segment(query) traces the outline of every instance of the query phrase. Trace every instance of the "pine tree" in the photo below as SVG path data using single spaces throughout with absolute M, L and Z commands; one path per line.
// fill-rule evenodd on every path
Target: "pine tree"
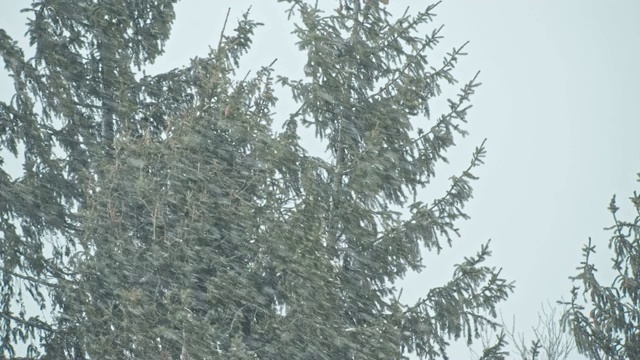
M 452 180 L 449 190 L 430 204 L 417 200 L 418 192 L 435 177 L 435 166 L 464 131 L 469 99 L 478 85 L 474 77 L 450 103 L 450 111 L 431 121 L 430 101 L 441 94 L 441 83 L 456 84 L 451 73 L 464 48 L 454 49 L 437 68 L 428 63 L 426 53 L 441 40 L 440 28 L 423 37 L 421 27 L 431 21 L 435 5 L 414 16 L 405 15 L 394 20 L 380 1 L 341 1 L 339 9 L 329 15 L 304 1 L 290 1 L 290 15 L 301 19 L 296 28 L 300 49 L 307 54 L 306 79 L 273 78 L 271 65 L 263 68 L 252 77 L 236 78 L 235 71 L 257 25 L 245 14 L 231 36 L 224 32 L 216 49 L 185 67 L 155 76 L 136 76 L 137 72 L 160 55 L 173 19 L 173 1 L 102 3 L 57 0 L 33 5 L 29 33 L 37 57 L 26 61 L 21 49 L 2 31 L 0 51 L 17 87 L 14 103 L 1 103 L 2 144 L 17 154 L 18 143 L 25 148 L 26 175 L 14 181 L 2 172 L 3 194 L 12 194 L 2 211 L 3 243 L 2 352 L 12 357 L 16 336 L 33 344 L 43 341 L 43 358 L 122 358 L 325 359 L 391 359 L 412 353 L 426 359 L 445 358 L 449 341 L 464 336 L 470 342 L 486 326 L 494 326 L 495 307 L 512 289 L 496 269 L 483 265 L 490 252 L 487 245 L 455 268 L 453 279 L 410 306 L 401 303 L 394 283 L 410 270 L 422 270 L 421 247 L 438 251 L 458 233 L 455 223 L 467 217 L 462 208 L 471 197 L 472 170 L 483 162 L 484 146 L 477 147 L 469 167 Z M 282 132 L 273 133 L 274 82 L 288 88 L 301 107 L 286 120 Z M 54 317 L 49 323 L 14 310 L 12 303 L 25 304 L 17 281 L 23 281 L 40 306 L 46 306 L 48 292 Z M 300 144 L 298 126 L 312 127 L 327 146 L 328 157 L 310 156 Z M 502 338 L 497 346 L 487 349 L 485 359 L 504 358 Z M 49 245 L 54 256 L 48 256 L 44 244 L 52 237 L 59 239 Z
M 630 199 L 638 215 L 631 221 L 620 220 L 617 214 L 619 208 L 616 203 L 616 196 L 612 198 L 608 208 L 613 217 L 614 225 L 605 229 L 613 232 L 609 242 L 609 247 L 614 253 L 612 269 L 617 273 L 611 285 L 602 284 L 595 276 L 596 268 L 590 258 L 596 247 L 590 239 L 583 249 L 584 259 L 578 268 L 579 272 L 576 276 L 571 278 L 582 286 L 574 286 L 571 292 L 572 297 L 569 303 L 570 307 L 564 316 L 564 322 L 569 325 L 575 338 L 576 346 L 579 352 L 588 356 L 592 359 L 640 359 L 640 310 L 639 306 L 640 294 L 640 195 L 636 191 Z M 579 300 L 582 293 L 583 302 Z

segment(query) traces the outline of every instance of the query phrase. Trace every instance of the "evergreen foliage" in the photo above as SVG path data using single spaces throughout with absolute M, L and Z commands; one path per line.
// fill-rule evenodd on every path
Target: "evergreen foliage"
M 582 286 L 574 286 L 571 292 L 572 296 L 570 306 L 563 319 L 569 326 L 573 333 L 578 351 L 592 359 L 640 359 L 640 222 L 640 195 L 635 191 L 630 199 L 638 215 L 631 221 L 620 220 L 617 214 L 619 208 L 616 204 L 616 196 L 612 198 L 608 208 L 613 217 L 614 225 L 605 229 L 613 232 L 609 242 L 609 248 L 613 250 L 612 267 L 617 274 L 610 286 L 603 284 L 594 276 L 597 270 L 589 258 L 596 250 L 590 239 L 583 249 L 584 259 L 581 263 L 578 275 L 572 277 L 573 281 L 579 282 Z M 586 305 L 579 300 L 582 292 L 582 299 Z
M 548 303 L 545 310 L 544 305 L 538 315 L 538 322 L 536 326 L 532 328 L 533 338 L 530 342 L 526 340 L 524 332 L 516 332 L 515 315 L 512 320 L 511 325 L 506 324 L 501 315 L 501 332 L 496 335 L 504 337 L 512 348 L 511 359 L 532 360 L 565 360 L 570 359 L 575 348 L 575 343 L 572 336 L 566 327 L 562 326 L 561 317 L 564 312 L 560 311 L 549 303 Z M 492 331 L 489 331 L 482 335 L 482 346 L 488 348 L 492 341 L 491 337 L 496 333 Z M 482 359 L 473 350 L 472 351 L 476 359 Z
M 13 356 L 17 342 L 30 343 L 28 357 L 49 359 L 403 359 L 410 353 L 424 359 L 445 358 L 449 341 L 463 337 L 470 343 L 487 326 L 495 326 L 496 306 L 514 287 L 484 262 L 490 253 L 487 245 L 455 267 L 452 280 L 429 291 L 414 305 L 401 304 L 394 283 L 408 272 L 422 270 L 421 248 L 438 251 L 458 234 L 457 221 L 468 218 L 462 209 L 472 196 L 473 169 L 483 162 L 484 144 L 477 148 L 468 167 L 452 180 L 448 191 L 429 204 L 416 198 L 435 176 L 435 167 L 464 132 L 469 100 L 479 83 L 473 77 L 449 103 L 449 111 L 432 120 L 429 104 L 445 84 L 457 84 L 452 72 L 464 48 L 454 49 L 437 68 L 426 55 L 441 40 L 440 28 L 425 36 L 422 28 L 431 22 L 435 4 L 414 16 L 393 17 L 379 0 L 348 0 L 330 14 L 303 1 L 288 0 L 290 16 L 298 18 L 295 32 L 300 50 L 307 55 L 306 79 L 294 80 L 273 74 L 273 63 L 240 80 L 234 74 L 258 24 L 246 12 L 230 35 L 226 29 L 212 52 L 182 68 L 152 76 L 139 72 L 160 55 L 174 19 L 173 0 L 104 2 L 55 0 L 32 3 L 27 33 L 37 55 L 30 60 L 5 31 L 0 30 L 0 54 L 17 90 L 9 103 L 0 103 L 0 144 L 15 155 L 24 154 L 24 176 L 14 179 L 0 169 L 0 257 L 2 264 L 2 293 L 0 315 L 1 356 Z M 272 130 L 275 84 L 288 89 L 300 108 L 287 118 L 280 133 Z M 327 158 L 310 156 L 301 145 L 298 127 L 311 127 L 327 147 Z M 25 307 L 28 299 L 54 315 L 50 321 L 31 315 Z M 504 337 L 485 352 L 485 359 L 504 359 Z

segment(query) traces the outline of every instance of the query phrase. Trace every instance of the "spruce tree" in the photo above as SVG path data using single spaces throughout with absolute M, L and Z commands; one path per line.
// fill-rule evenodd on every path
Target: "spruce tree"
M 596 278 L 597 269 L 590 256 L 595 253 L 596 246 L 590 239 L 583 249 L 584 259 L 578 268 L 579 273 L 571 279 L 580 284 L 571 290 L 572 297 L 563 320 L 572 331 L 578 351 L 592 359 L 626 359 L 633 360 L 640 359 L 640 198 L 640 194 L 634 192 L 630 199 L 637 216 L 631 220 L 619 219 L 615 194 L 611 199 L 608 209 L 613 217 L 614 225 L 605 229 L 612 232 L 608 245 L 613 251 L 612 266 L 616 276 L 610 285 L 604 284 Z M 640 172 L 637 179 L 640 183 Z
M 141 100 L 142 89 L 136 80 L 134 70 L 152 61 L 161 54 L 174 17 L 173 0 L 124 2 L 103 2 L 54 0 L 34 3 L 25 10 L 29 18 L 26 35 L 35 54 L 30 59 L 5 30 L 0 29 L 0 55 L 16 90 L 9 102 L 0 102 L 0 143 L 3 149 L 23 159 L 23 175 L 13 180 L 4 169 L 0 170 L 0 258 L 2 265 L 0 324 L 1 331 L 0 354 L 14 355 L 14 344 L 25 341 L 30 345 L 29 353 L 33 355 L 40 340 L 54 336 L 59 325 L 26 311 L 25 302 L 29 297 L 45 312 L 56 312 L 67 307 L 58 295 L 79 278 L 71 260 L 79 245 L 77 235 L 83 226 L 76 211 L 86 206 L 85 190 L 100 177 L 98 164 L 108 160 L 115 129 L 138 132 L 145 128 L 161 129 L 162 105 L 151 108 Z M 72 342 L 64 346 L 72 349 Z
M 16 86 L 15 102 L 2 103 L 3 145 L 16 153 L 18 144 L 25 146 L 25 176 L 13 181 L 3 171 L 3 194 L 10 194 L 3 209 L 2 352 L 12 356 L 17 339 L 43 344 L 42 359 L 79 358 L 304 359 L 403 359 L 409 352 L 425 359 L 445 358 L 450 339 L 465 337 L 470 343 L 495 316 L 495 307 L 512 289 L 496 269 L 483 264 L 490 253 L 487 245 L 455 267 L 452 281 L 430 290 L 415 305 L 402 304 L 394 284 L 409 270 L 422 270 L 421 248 L 438 251 L 458 234 L 457 221 L 468 218 L 462 209 L 471 196 L 472 170 L 483 162 L 484 145 L 478 147 L 468 168 L 452 179 L 448 191 L 429 203 L 417 199 L 435 175 L 435 166 L 464 131 L 470 96 L 478 85 L 474 77 L 449 104 L 449 112 L 431 119 L 430 101 L 441 94 L 441 85 L 457 83 L 451 73 L 464 49 L 454 49 L 437 68 L 427 60 L 427 52 L 441 41 L 440 28 L 425 36 L 422 27 L 431 22 L 435 5 L 413 16 L 392 17 L 381 1 L 344 0 L 334 12 L 327 13 L 305 1 L 289 1 L 291 16 L 301 19 L 296 25 L 299 49 L 306 54 L 305 79 L 295 80 L 273 75 L 269 65 L 250 77 L 238 78 L 235 73 L 258 25 L 246 13 L 232 33 L 225 29 L 215 49 L 183 68 L 154 76 L 135 76 L 161 53 L 173 19 L 173 1 L 101 3 L 57 0 L 33 5 L 28 34 L 37 53 L 30 61 L 3 31 L 0 51 Z M 281 132 L 272 131 L 275 82 L 288 89 L 300 108 L 288 117 Z M 49 323 L 14 310 L 12 303 L 25 304 L 17 281 L 23 281 L 41 306 L 46 306 L 49 292 L 53 319 Z M 310 156 L 301 145 L 298 127 L 311 127 L 327 147 L 327 157 Z M 503 340 L 487 350 L 485 358 L 504 358 Z M 51 237 L 58 239 L 49 245 L 54 255 L 49 256 L 44 246 Z
M 449 336 L 455 338 L 465 335 L 469 342 L 486 321 L 482 309 L 492 315 L 496 303 L 505 298 L 510 288 L 494 269 L 481 265 L 490 252 L 485 245 L 476 256 L 457 266 L 451 282 L 430 292 L 412 307 L 399 303 L 393 284 L 408 271 L 422 269 L 420 246 L 436 251 L 457 232 L 455 221 L 466 217 L 461 208 L 471 196 L 472 169 L 482 162 L 484 147 L 478 147 L 469 167 L 458 177 L 454 177 L 448 192 L 429 204 L 416 199 L 417 191 L 426 186 L 434 175 L 434 167 L 454 141 L 455 135 L 465 135 L 462 125 L 466 118 L 469 98 L 478 85 L 475 78 L 465 85 L 457 99 L 449 101 L 450 110 L 430 123 L 430 101 L 441 93 L 441 83 L 455 84 L 455 78 L 450 74 L 464 49 L 454 49 L 438 67 L 429 64 L 426 53 L 440 41 L 440 28 L 425 36 L 420 28 L 432 20 L 435 4 L 414 16 L 406 15 L 394 19 L 379 1 L 344 1 L 335 13 L 329 14 L 303 1 L 291 1 L 290 15 L 297 14 L 303 22 L 296 27 L 299 48 L 307 53 L 306 80 L 296 82 L 282 77 L 280 82 L 289 87 L 300 107 L 284 125 L 290 130 L 302 125 L 314 128 L 316 135 L 325 141 L 330 160 L 313 159 L 312 172 L 300 174 L 304 178 L 315 179 L 313 186 L 303 190 L 301 228 L 322 229 L 323 241 L 314 240 L 313 261 L 321 261 L 314 253 L 325 253 L 324 272 L 318 274 L 327 293 L 318 292 L 317 288 L 296 287 L 301 304 L 290 311 L 301 311 L 308 324 L 303 329 L 316 329 L 318 325 L 305 298 L 312 289 L 318 307 L 330 306 L 334 325 L 320 337 L 311 332 L 308 337 L 318 344 L 304 352 L 312 356 L 319 347 L 330 358 L 401 358 L 406 351 L 428 359 L 444 356 Z M 409 209 L 411 215 L 403 217 L 397 208 Z

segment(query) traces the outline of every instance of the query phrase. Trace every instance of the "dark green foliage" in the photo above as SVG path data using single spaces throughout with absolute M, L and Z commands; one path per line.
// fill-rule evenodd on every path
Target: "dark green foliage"
M 103 148 L 111 146 L 105 139 L 111 138 L 115 122 L 124 127 L 121 119 L 131 119 L 139 108 L 131 66 L 151 61 L 159 55 L 173 20 L 173 1 L 145 1 L 110 3 L 103 2 L 55 0 L 35 3 L 27 10 L 30 18 L 27 35 L 35 51 L 35 58 L 25 59 L 23 50 L 0 28 L 0 55 L 13 81 L 15 94 L 9 103 L 0 103 L 0 144 L 16 156 L 21 145 L 24 158 L 24 175 L 13 181 L 4 170 L 0 170 L 0 215 L 2 274 L 1 326 L 3 339 L 1 353 L 13 354 L 11 345 L 19 340 L 34 339 L 39 335 L 50 336 L 55 327 L 38 318 L 26 318 L 25 311 L 14 314 L 15 306 L 23 307 L 26 290 L 34 301 L 43 308 L 47 302 L 47 294 L 54 297 L 54 307 L 64 307 L 55 294 L 74 278 L 74 270 L 64 262 L 77 243 L 74 234 L 81 226 L 73 210 L 84 203 L 83 191 L 99 169 L 97 165 L 104 156 Z
M 496 360 L 504 360 L 509 353 L 504 350 L 507 344 L 504 333 L 500 333 L 497 337 L 498 342 L 495 345 L 485 348 L 482 355 L 478 360 L 485 360 L 489 359 Z
M 640 359 L 640 232 L 640 195 L 635 192 L 630 199 L 638 216 L 631 221 L 625 221 L 618 218 L 617 214 L 618 210 L 614 195 L 609 206 L 615 224 L 606 230 L 614 232 L 609 242 L 609 248 L 614 251 L 613 268 L 618 274 L 610 286 L 602 285 L 595 277 L 596 267 L 590 262 L 590 255 L 595 252 L 595 247 L 590 240 L 583 250 L 585 259 L 578 268 L 579 274 L 571 279 L 581 283 L 581 287 L 575 286 L 572 290 L 572 297 L 569 309 L 563 319 L 570 326 L 575 338 L 577 350 L 593 359 Z M 587 305 L 582 305 L 579 300 L 581 292 Z
M 464 129 L 470 97 L 478 85 L 475 78 L 465 85 L 446 113 L 431 121 L 430 100 L 441 93 L 441 83 L 456 84 L 451 73 L 463 49 L 454 49 L 438 68 L 428 64 L 426 52 L 438 44 L 440 28 L 425 37 L 421 27 L 431 22 L 434 5 L 415 16 L 404 15 L 396 20 L 376 1 L 347 1 L 344 7 L 329 15 L 303 1 L 289 1 L 291 14 L 300 18 L 295 32 L 308 59 L 304 81 L 273 76 L 269 65 L 250 77 L 233 80 L 241 55 L 249 49 L 256 24 L 245 14 L 231 36 L 223 34 L 215 50 L 185 67 L 161 75 L 136 77 L 135 71 L 159 56 L 173 19 L 172 2 L 130 1 L 103 3 L 58 0 L 35 4 L 28 34 L 38 54 L 26 61 L 21 51 L 4 32 L 0 33 L 1 53 L 17 87 L 13 103 L 1 104 L 2 145 L 16 153 L 18 144 L 24 145 L 25 175 L 14 181 L 1 171 L 2 266 L 2 354 L 14 355 L 12 345 L 23 339 L 34 346 L 30 354 L 42 358 L 143 359 L 176 358 L 186 352 L 191 359 L 399 359 L 409 352 L 425 359 L 445 358 L 449 340 L 463 337 L 470 343 L 496 315 L 495 307 L 512 289 L 497 269 L 483 265 L 490 252 L 487 245 L 455 268 L 452 281 L 431 290 L 411 307 L 402 303 L 393 284 L 410 270 L 422 270 L 421 247 L 438 251 L 457 234 L 456 221 L 468 218 L 462 209 L 471 196 L 472 170 L 483 162 L 484 146 L 477 147 L 469 167 L 452 179 L 448 191 L 429 204 L 416 198 L 435 175 L 434 168 Z M 273 132 L 274 81 L 288 89 L 301 107 L 287 118 L 281 133 Z M 13 303 L 24 304 L 18 281 L 55 317 L 48 322 L 16 312 Z M 309 156 L 299 143 L 298 126 L 312 127 L 328 148 L 327 158 Z M 485 353 L 485 359 L 504 359 L 503 338 Z

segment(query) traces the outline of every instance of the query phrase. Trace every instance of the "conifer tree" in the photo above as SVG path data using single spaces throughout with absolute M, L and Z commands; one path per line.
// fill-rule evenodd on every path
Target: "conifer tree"
M 124 2 L 112 3 L 103 2 L 54 0 L 34 3 L 25 10 L 29 17 L 27 34 L 34 56 L 29 58 L 4 29 L 0 29 L 0 55 L 13 83 L 14 95 L 8 102 L 0 102 L 0 143 L 3 149 L 23 159 L 23 175 L 13 180 L 3 167 L 0 171 L 0 259 L 2 266 L 0 313 L 0 354 L 14 355 L 14 344 L 25 341 L 30 345 L 29 354 L 35 354 L 38 340 L 50 337 L 57 331 L 57 325 L 24 309 L 28 298 L 49 314 L 66 307 L 58 295 L 78 278 L 70 258 L 78 246 L 76 233 L 82 229 L 76 210 L 85 206 L 84 193 L 89 185 L 100 177 L 98 165 L 108 159 L 114 132 L 118 128 L 137 133 L 146 128 L 161 129 L 162 105 L 151 108 L 141 100 L 141 89 L 133 71 L 152 61 L 161 54 L 174 17 L 173 0 Z
M 379 0 L 349 0 L 329 14 L 305 1 L 290 1 L 290 15 L 299 19 L 295 32 L 307 60 L 304 80 L 273 76 L 271 65 L 244 79 L 234 76 L 242 54 L 249 49 L 256 24 L 245 14 L 231 34 L 225 29 L 218 44 L 206 57 L 194 59 L 188 66 L 155 76 L 136 76 L 137 71 L 160 55 L 173 23 L 173 1 L 127 1 L 114 4 L 58 0 L 33 4 L 29 34 L 37 56 L 29 61 L 5 32 L 0 33 L 0 52 L 16 86 L 15 102 L 1 104 L 2 144 L 16 153 L 18 143 L 25 147 L 25 175 L 14 181 L 2 172 L 8 207 L 2 208 L 2 320 L 3 353 L 13 356 L 12 345 L 22 338 L 35 345 L 41 340 L 43 349 L 32 348 L 29 355 L 50 359 L 71 358 L 312 359 L 401 359 L 410 353 L 424 359 L 445 358 L 450 339 L 465 337 L 469 342 L 494 321 L 495 307 L 512 289 L 496 269 L 483 264 L 490 253 L 487 245 L 455 267 L 452 281 L 430 290 L 415 305 L 402 304 L 394 284 L 409 270 L 422 270 L 421 248 L 438 251 L 458 233 L 456 222 L 468 218 L 462 209 L 471 196 L 472 170 L 483 162 L 484 146 L 478 147 L 468 168 L 452 179 L 448 191 L 429 203 L 418 200 L 418 191 L 428 185 L 457 136 L 463 136 L 469 100 L 478 84 L 474 77 L 449 104 L 449 112 L 431 119 L 430 101 L 441 94 L 441 86 L 457 84 L 451 73 L 464 49 L 454 49 L 439 66 L 428 61 L 426 53 L 441 41 L 440 28 L 425 36 L 422 27 L 431 22 L 435 5 L 413 16 L 393 17 Z M 288 89 L 300 108 L 288 117 L 281 132 L 272 131 L 275 82 Z M 20 279 L 42 307 L 50 301 L 53 320 L 47 322 L 13 310 L 26 302 L 18 289 Z M 299 126 L 311 127 L 327 147 L 327 157 L 310 156 L 302 146 L 298 134 Z M 501 340 L 485 352 L 485 359 L 504 358 Z M 52 236 L 58 239 L 49 245 L 54 256 L 49 256 L 44 246 Z
M 584 259 L 578 268 L 579 273 L 571 279 L 580 284 L 571 290 L 572 297 L 569 303 L 570 307 L 564 316 L 564 322 L 568 324 L 574 336 L 577 350 L 593 359 L 640 359 L 640 195 L 636 192 L 629 198 L 637 215 L 634 219 L 625 221 L 619 218 L 615 194 L 611 200 L 608 209 L 612 213 L 614 224 L 606 229 L 612 232 L 608 247 L 613 250 L 612 267 L 616 275 L 611 285 L 602 284 L 596 277 L 597 270 L 590 257 L 595 253 L 596 246 L 590 239 L 583 249 Z
M 453 177 L 449 191 L 431 204 L 416 200 L 417 191 L 428 184 L 434 173 L 434 164 L 444 159 L 444 152 L 454 144 L 454 135 L 466 135 L 462 128 L 469 106 L 468 101 L 478 84 L 475 78 L 465 85 L 457 99 L 449 101 L 450 111 L 431 122 L 425 121 L 430 115 L 429 101 L 440 94 L 442 82 L 455 84 L 451 71 L 464 49 L 454 49 L 438 68 L 428 63 L 426 53 L 441 39 L 440 28 L 425 36 L 419 29 L 432 20 L 435 4 L 414 16 L 406 15 L 394 20 L 379 1 L 344 1 L 342 8 L 330 15 L 303 1 L 287 1 L 291 4 L 290 15 L 298 14 L 302 20 L 295 31 L 300 49 L 307 52 L 306 79 L 298 82 L 281 77 L 280 82 L 289 87 L 301 108 L 284 124 L 289 129 L 310 125 L 319 138 L 325 140 L 331 160 L 314 159 L 313 173 L 300 175 L 304 178 L 317 179 L 312 188 L 304 190 L 303 209 L 312 208 L 308 216 L 300 216 L 306 229 L 311 221 L 326 235 L 315 252 L 325 253 L 327 270 L 320 277 L 328 293 L 319 295 L 316 290 L 313 298 L 320 307 L 331 306 L 335 324 L 327 339 L 308 336 L 318 342 L 317 349 L 329 345 L 328 358 L 397 358 L 407 351 L 429 359 L 444 356 L 448 337 L 456 338 L 465 335 L 470 341 L 487 319 L 481 315 L 483 309 L 493 315 L 495 303 L 505 298 L 510 288 L 494 269 L 481 265 L 489 253 L 487 246 L 456 268 L 452 282 L 431 291 L 414 306 L 403 306 L 395 297 L 397 293 L 391 285 L 408 271 L 422 269 L 420 247 L 435 250 L 441 249 L 443 240 L 451 243 L 453 233 L 458 232 L 453 222 L 466 217 L 461 208 L 471 196 L 472 169 L 482 162 L 484 147 L 477 148 L 470 166 L 458 177 Z M 396 208 L 407 208 L 411 215 L 403 218 Z M 296 298 L 304 299 L 307 288 L 295 287 L 300 293 Z M 318 325 L 312 320 L 302 329 L 315 329 Z M 314 307 L 298 306 L 304 311 Z M 310 313 L 303 319 L 314 319 Z

